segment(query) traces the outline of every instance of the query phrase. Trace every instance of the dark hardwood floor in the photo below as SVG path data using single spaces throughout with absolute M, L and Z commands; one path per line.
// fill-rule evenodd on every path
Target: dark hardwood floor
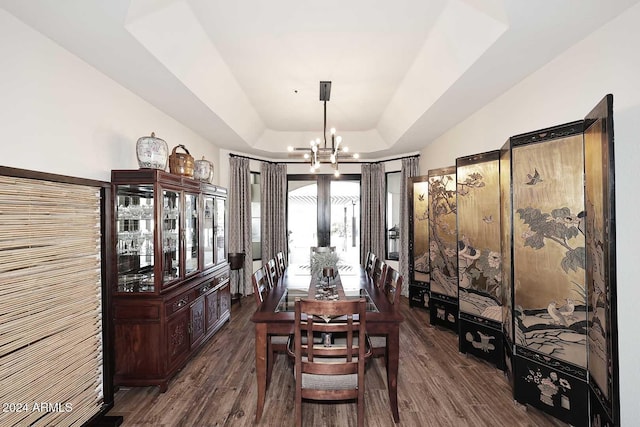
M 400 426 L 567 426 L 534 408 L 515 404 L 507 381 L 502 372 L 472 356 L 466 356 L 458 352 L 457 336 L 451 332 L 429 326 L 428 312 L 409 308 L 407 298 L 401 297 L 400 308 L 405 318 L 400 331 L 400 360 L 398 386 Z M 167 393 L 160 394 L 157 387 L 120 388 L 115 395 L 115 407 L 107 414 L 124 416 L 123 426 L 254 426 L 256 402 L 256 384 L 254 362 L 254 328 L 250 318 L 256 306 L 251 296 L 232 306 L 232 318 L 171 381 Z M 294 380 L 290 364 L 284 355 L 279 355 L 274 366 L 272 381 L 267 391 L 264 414 L 259 426 L 290 426 L 294 424 Z M 394 426 L 389 407 L 383 359 L 377 358 L 368 365 L 366 376 L 365 426 Z M 303 402 L 303 426 L 356 426 L 356 403 L 319 403 Z

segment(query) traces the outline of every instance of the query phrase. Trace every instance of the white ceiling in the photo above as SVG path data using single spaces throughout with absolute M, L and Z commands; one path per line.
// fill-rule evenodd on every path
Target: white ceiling
M 321 2 L 295 0 L 0 0 L 0 6 L 143 98 L 220 147 L 275 159 L 287 157 L 287 145 L 305 146 L 322 132 L 323 106 L 318 97 L 320 80 L 332 80 L 331 100 L 327 103 L 328 125 L 336 127 L 347 145 L 366 159 L 376 159 L 415 152 L 639 0 L 393 0 L 325 0 Z

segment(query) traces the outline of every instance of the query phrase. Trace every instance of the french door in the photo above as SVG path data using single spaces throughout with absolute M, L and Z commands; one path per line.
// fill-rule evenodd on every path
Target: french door
M 288 201 L 287 210 L 288 214 L 289 252 L 289 262 L 302 265 L 309 263 L 311 246 L 327 246 L 334 247 L 339 256 L 341 263 L 348 264 L 359 263 L 360 195 L 360 175 L 341 175 L 338 179 L 332 175 L 288 175 Z

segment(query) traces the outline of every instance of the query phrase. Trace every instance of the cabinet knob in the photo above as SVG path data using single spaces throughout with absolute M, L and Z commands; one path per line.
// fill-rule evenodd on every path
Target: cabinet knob
M 187 301 L 183 299 L 180 299 L 177 303 L 177 307 L 179 308 L 185 306 L 187 303 Z

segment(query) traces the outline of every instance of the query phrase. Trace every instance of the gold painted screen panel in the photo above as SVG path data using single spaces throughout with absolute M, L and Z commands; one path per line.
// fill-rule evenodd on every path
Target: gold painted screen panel
M 513 265 L 516 344 L 581 367 L 586 367 L 586 316 L 584 210 L 583 173 L 583 137 L 581 133 L 573 135 L 512 148 L 513 234 Z
M 604 396 L 608 397 L 609 387 L 607 383 L 608 371 L 609 350 L 607 346 L 605 333 L 608 329 L 608 317 L 606 311 L 607 303 L 606 282 L 606 271 L 604 265 L 604 249 L 605 245 L 604 234 L 604 219 L 602 214 L 603 188 L 603 167 L 601 160 L 603 156 L 602 145 L 599 140 L 602 132 L 602 127 L 600 123 L 595 123 L 585 132 L 586 208 L 586 230 L 589 237 L 587 244 L 588 263 L 593 267 L 587 275 L 589 302 L 589 321 L 592 326 L 589 336 L 589 370 L 591 378 L 603 392 Z
M 502 310 L 500 300 L 502 291 L 501 284 L 501 258 L 499 164 L 499 151 L 457 160 L 457 203 L 459 303 L 460 311 L 502 323 Z
M 458 294 L 457 253 L 456 201 L 456 181 L 455 166 L 429 171 L 429 239 L 430 269 L 430 292 L 457 298 Z
M 428 207 L 428 177 L 422 176 L 410 178 L 411 197 L 412 205 L 412 226 L 411 235 L 413 236 L 412 247 L 413 277 L 411 283 L 428 285 L 430 280 L 429 273 L 429 237 L 428 216 L 429 212 Z

